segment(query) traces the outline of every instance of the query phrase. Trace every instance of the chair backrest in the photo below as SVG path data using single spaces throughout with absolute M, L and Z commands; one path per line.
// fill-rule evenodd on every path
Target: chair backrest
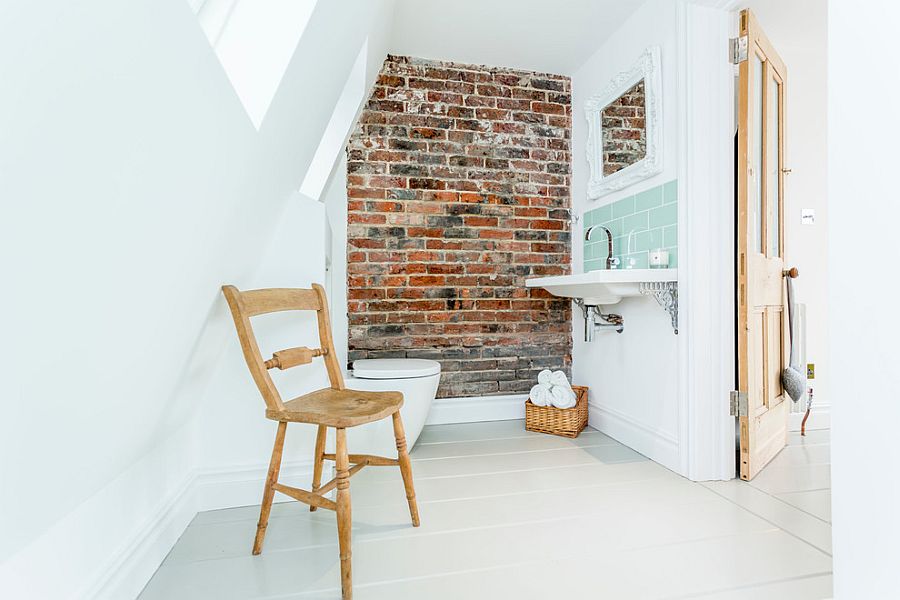
M 268 372 L 271 368 L 286 369 L 311 362 L 314 357 L 323 356 L 332 389 L 346 389 L 333 344 L 327 301 L 323 287 L 314 283 L 312 289 L 294 289 L 278 288 L 241 291 L 231 285 L 222 286 L 222 290 L 230 308 L 237 331 L 245 360 L 252 375 L 268 408 L 274 410 L 284 409 L 282 399 Z M 316 311 L 320 347 L 313 349 L 302 347 L 292 348 L 275 352 L 271 359 L 265 360 L 261 354 L 250 320 L 254 316 L 283 311 L 310 311 Z

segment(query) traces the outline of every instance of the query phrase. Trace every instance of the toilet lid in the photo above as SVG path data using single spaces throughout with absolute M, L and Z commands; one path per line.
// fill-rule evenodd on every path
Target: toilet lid
M 434 360 L 418 359 L 361 359 L 353 362 L 353 376 L 362 379 L 392 379 L 413 378 L 431 376 L 440 373 L 441 367 L 440 363 Z

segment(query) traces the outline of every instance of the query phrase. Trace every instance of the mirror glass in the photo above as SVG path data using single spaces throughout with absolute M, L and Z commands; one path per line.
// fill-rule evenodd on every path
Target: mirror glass
M 647 151 L 646 106 L 645 83 L 642 79 L 601 110 L 602 150 L 603 177 L 611 175 L 645 158 Z

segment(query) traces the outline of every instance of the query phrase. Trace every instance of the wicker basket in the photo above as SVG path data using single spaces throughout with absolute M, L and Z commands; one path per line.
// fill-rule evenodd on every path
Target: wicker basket
M 572 438 L 576 438 L 587 425 L 588 421 L 588 386 L 572 386 L 577 398 L 576 407 L 565 409 L 549 406 L 537 406 L 527 400 L 525 404 L 526 412 L 526 430 L 557 435 Z

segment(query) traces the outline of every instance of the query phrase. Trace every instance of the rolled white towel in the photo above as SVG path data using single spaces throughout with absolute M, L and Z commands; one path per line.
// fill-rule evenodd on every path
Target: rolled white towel
M 560 370 L 558 370 L 551 373 L 550 379 L 550 383 L 554 386 L 558 386 L 570 391 L 572 390 L 571 386 L 569 382 L 565 373 Z
M 553 385 L 551 392 L 551 401 L 552 405 L 558 408 L 565 409 L 571 408 L 575 406 L 578 401 L 574 392 L 571 388 L 567 388 L 557 385 Z
M 538 383 L 544 385 L 549 386 L 553 384 L 552 379 L 552 373 L 549 369 L 545 369 L 538 373 Z
M 531 388 L 529 399 L 535 406 L 547 406 L 551 405 L 553 398 L 550 384 L 545 384 L 539 383 Z

